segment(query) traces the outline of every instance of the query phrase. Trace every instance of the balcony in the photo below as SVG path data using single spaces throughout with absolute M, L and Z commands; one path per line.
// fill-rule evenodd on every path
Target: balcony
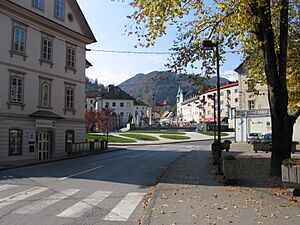
M 270 109 L 255 109 L 253 110 L 244 110 L 236 111 L 236 116 L 239 117 L 254 116 L 269 115 L 270 115 Z

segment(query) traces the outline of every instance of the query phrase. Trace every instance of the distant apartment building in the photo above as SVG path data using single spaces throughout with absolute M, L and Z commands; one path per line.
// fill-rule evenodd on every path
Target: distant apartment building
M 181 88 L 179 88 L 177 96 L 177 118 L 179 124 L 184 125 L 199 124 L 203 123 L 207 125 L 213 125 L 214 121 L 217 120 L 217 89 L 215 88 L 208 89 L 207 91 L 202 94 L 185 94 Z M 238 88 L 239 82 L 231 82 L 231 83 L 224 85 L 220 87 L 220 104 L 221 120 L 222 124 L 227 125 L 231 128 L 234 128 L 234 122 L 232 112 L 239 105 L 238 98 L 239 97 Z
M 55 0 L 51 1 L 41 0 L 0 0 L 0 27 L 2 28 L 0 46 L 0 69 L 1 73 L 0 80 L 1 87 L 0 92 L 0 160 L 4 161 L 30 159 L 47 160 L 51 158 L 66 154 L 65 147 L 67 142 L 82 142 L 85 138 L 84 106 L 85 98 L 86 45 L 96 41 L 94 36 L 76 0 Z
M 135 99 L 120 88 L 116 86 L 112 85 L 109 85 L 106 92 L 102 93 L 101 95 L 96 98 L 96 110 L 100 110 L 103 108 L 111 108 L 113 109 L 117 116 L 117 127 L 119 128 L 126 127 L 127 123 L 131 122 L 133 121 L 134 109 L 133 107 Z

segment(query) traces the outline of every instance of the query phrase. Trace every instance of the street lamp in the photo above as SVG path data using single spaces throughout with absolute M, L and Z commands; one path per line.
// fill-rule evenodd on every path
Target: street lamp
M 213 42 L 210 40 L 203 40 L 202 45 L 202 49 L 205 50 L 214 50 L 215 47 L 216 58 L 217 74 L 217 138 L 217 142 L 213 143 L 212 150 L 215 157 L 213 158 L 216 158 L 215 164 L 218 164 L 219 170 L 220 173 L 220 160 L 222 153 L 221 134 L 221 124 L 220 117 L 221 119 L 220 100 L 220 64 L 219 47 L 219 43 L 217 42 Z

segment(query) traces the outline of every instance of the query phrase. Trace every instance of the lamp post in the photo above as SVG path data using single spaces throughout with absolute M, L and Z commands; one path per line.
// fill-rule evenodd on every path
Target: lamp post
M 221 134 L 221 124 L 220 117 L 221 119 L 220 100 L 220 64 L 219 47 L 219 43 L 217 42 L 213 42 L 210 40 L 203 40 L 202 45 L 202 49 L 205 50 L 213 50 L 215 47 L 217 74 L 217 142 L 214 143 L 212 149 L 214 154 L 216 154 L 216 160 L 218 160 L 214 163 L 218 164 L 219 170 L 220 173 L 220 160 L 222 153 Z
M 216 142 L 216 94 L 214 93 L 215 94 L 208 95 L 208 99 L 209 98 L 213 100 L 214 114 L 213 112 L 214 120 L 214 142 Z

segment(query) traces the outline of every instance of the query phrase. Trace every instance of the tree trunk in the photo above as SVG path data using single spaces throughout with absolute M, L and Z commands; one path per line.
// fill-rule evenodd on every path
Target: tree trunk
M 264 57 L 264 63 L 268 86 L 269 102 L 271 112 L 272 130 L 272 153 L 271 162 L 270 175 L 275 176 L 281 176 L 281 164 L 283 159 L 290 154 L 290 148 L 289 127 L 287 110 L 288 98 L 285 75 L 285 68 L 286 60 L 279 61 L 276 55 L 275 46 L 275 40 L 272 25 L 270 0 L 265 0 L 265 5 L 259 6 L 260 26 L 260 30 L 263 39 L 262 46 Z

